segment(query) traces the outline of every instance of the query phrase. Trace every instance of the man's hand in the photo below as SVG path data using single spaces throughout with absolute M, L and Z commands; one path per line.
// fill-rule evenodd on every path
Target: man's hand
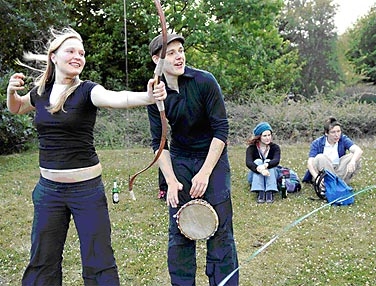
M 182 190 L 183 189 L 183 185 L 180 182 L 176 181 L 176 182 L 168 184 L 168 188 L 166 202 L 167 206 L 172 206 L 170 207 L 176 208 L 179 202 L 178 196 L 178 192 Z
M 350 173 L 350 174 L 354 172 L 356 168 L 356 163 L 351 161 L 350 161 L 347 166 L 347 172 Z
M 190 190 L 190 194 L 192 198 L 201 198 L 204 194 L 208 185 L 210 175 L 204 173 L 200 171 L 192 178 L 192 185 Z

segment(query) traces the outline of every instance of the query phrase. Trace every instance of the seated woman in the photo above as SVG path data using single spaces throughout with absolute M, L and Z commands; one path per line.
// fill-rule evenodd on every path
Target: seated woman
M 272 129 L 268 122 L 261 122 L 254 128 L 252 137 L 248 139 L 248 146 L 246 150 L 246 165 L 250 170 L 247 180 L 251 186 L 251 192 L 258 192 L 257 201 L 259 203 L 263 203 L 265 202 L 270 203 L 274 202 L 273 193 L 278 192 L 277 183 L 277 175 L 276 168 L 280 161 L 280 146 L 272 142 Z

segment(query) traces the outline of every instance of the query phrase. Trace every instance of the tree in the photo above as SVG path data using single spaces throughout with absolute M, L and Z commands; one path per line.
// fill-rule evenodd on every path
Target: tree
M 288 91 L 291 85 L 297 78 L 299 74 L 299 68 L 296 64 L 297 58 L 296 52 L 289 50 L 289 42 L 284 40 L 278 33 L 277 21 L 279 13 L 283 5 L 283 1 L 259 1 L 243 0 L 215 1 L 176 1 L 167 8 L 166 12 L 169 24 L 177 31 L 182 33 L 187 39 L 188 60 L 190 64 L 210 71 L 217 77 L 228 100 L 246 101 L 252 98 L 256 89 L 261 94 L 272 91 L 284 93 Z
M 218 79 L 228 99 L 248 98 L 251 90 L 258 89 L 262 92 L 269 91 L 279 91 L 286 92 L 298 75 L 296 61 L 296 52 L 289 50 L 289 43 L 278 34 L 277 19 L 283 4 L 282 0 L 276 1 L 230 0 L 225 2 L 186 0 L 184 1 L 162 1 L 170 32 L 182 33 L 186 38 L 186 47 L 189 64 L 201 68 L 210 70 Z M 20 10 L 14 9 L 16 5 L 14 0 L 8 2 L 7 15 L 12 18 L 21 15 L 29 25 L 36 25 L 38 18 L 44 19 L 40 13 L 31 15 L 29 11 L 47 11 L 55 17 L 44 21 L 38 29 L 28 29 L 32 31 L 44 31 L 49 26 L 57 22 L 62 25 L 69 24 L 80 32 L 84 39 L 87 56 L 87 66 L 81 77 L 95 80 L 107 87 L 123 88 L 127 85 L 134 90 L 144 90 L 146 81 L 153 74 L 154 66 L 148 54 L 148 44 L 152 38 L 160 32 L 160 24 L 153 1 L 126 1 L 127 12 L 124 17 L 124 0 L 100 0 L 69 0 L 53 2 L 59 7 L 53 13 L 51 1 L 43 2 L 46 9 L 34 9 L 35 5 L 40 5 L 39 1 L 27 1 Z M 10 32 L 19 43 L 26 43 L 31 39 L 38 38 L 31 32 L 21 37 L 19 33 Z M 15 54 L 20 54 L 26 47 L 20 45 Z M 12 58 L 9 52 L 3 59 Z M 64 21 L 56 21 L 56 15 L 59 20 L 64 17 Z
M 0 64 L 2 72 L 0 79 L 6 74 L 10 74 L 15 67 L 14 59 L 22 58 L 22 51 L 37 51 L 44 52 L 49 27 L 61 28 L 70 25 L 83 36 L 87 62 L 80 79 L 91 79 L 111 89 L 119 89 L 144 90 L 148 79 L 153 76 L 154 66 L 149 54 L 148 45 L 152 38 L 161 32 L 159 18 L 153 1 L 97 0 L 86 0 L 42 1 L 36 0 L 20 1 L 12 0 L 8 1 L 0 0 L 0 7 L 2 14 L 0 31 L 5 41 L 0 42 Z M 282 0 L 267 1 L 241 0 L 218 1 L 214 0 L 177 0 L 161 2 L 165 13 L 169 32 L 181 33 L 186 39 L 185 46 L 189 65 L 210 71 L 216 76 L 227 100 L 242 102 L 253 100 L 256 94 L 261 98 L 274 99 L 264 94 L 287 93 L 293 83 L 299 78 L 300 68 L 297 64 L 297 51 L 290 48 L 290 42 L 279 35 L 277 20 L 283 4 Z M 1 93 L 0 98 L 6 98 Z
M 347 59 L 354 64 L 356 72 L 361 75 L 365 77 L 364 80 L 366 82 L 371 82 L 376 84 L 376 54 L 375 50 L 376 42 L 376 4 L 370 11 L 370 12 L 359 20 L 353 28 L 349 30 L 350 47 L 347 53 Z
M 339 64 L 336 52 L 336 47 L 337 35 L 335 31 L 334 20 L 336 5 L 334 5 L 332 0 L 286 0 L 286 8 L 281 25 L 281 33 L 298 49 L 300 57 L 299 61 L 303 66 L 301 80 L 296 82 L 295 88 L 306 97 L 321 93 L 326 93 L 336 86 L 340 79 L 340 73 Z
M 251 90 L 259 88 L 262 92 L 274 90 L 286 92 L 299 74 L 296 62 L 297 57 L 296 52 L 287 50 L 289 45 L 278 33 L 276 20 L 282 4 L 281 0 L 268 3 L 261 3 L 249 0 L 220 2 L 216 1 L 184 1 L 162 1 L 169 32 L 181 33 L 186 39 L 185 46 L 189 65 L 209 70 L 216 76 L 224 91 L 228 100 L 247 100 Z M 77 5 L 77 1 L 70 0 L 65 2 L 72 6 L 71 18 L 79 25 L 80 31 L 85 37 L 85 46 L 88 51 L 88 69 L 91 73 L 89 77 L 97 80 L 104 84 L 115 84 L 122 87 L 124 78 L 128 78 L 128 84 L 131 89 L 138 90 L 144 89 L 145 83 L 152 74 L 154 66 L 148 53 L 148 45 L 151 39 L 160 32 L 160 24 L 153 1 L 127 1 L 126 25 L 127 31 L 127 46 L 128 52 L 125 59 L 124 46 L 124 18 L 123 1 L 85 1 L 85 5 Z M 127 60 L 129 69 L 124 66 Z
M 65 15 L 67 11 L 63 1 L 54 1 L 48 0 L 44 1 L 34 0 L 23 1 L 15 0 L 7 0 L 9 1 L 0 0 L 0 28 L 1 41 L 0 42 L 0 77 L 7 73 L 16 67 L 14 60 L 17 58 L 22 59 L 22 55 L 24 51 L 33 51 L 37 48 L 39 50 L 44 47 L 36 40 L 45 40 L 46 31 L 52 26 L 58 27 L 67 25 L 71 23 Z

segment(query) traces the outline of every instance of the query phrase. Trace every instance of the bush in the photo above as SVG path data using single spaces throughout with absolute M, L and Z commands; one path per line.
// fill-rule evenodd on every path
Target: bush
M 12 115 L 5 109 L 0 109 L 0 116 L 1 119 L 0 124 L 0 154 L 10 154 L 27 150 L 30 146 L 30 144 L 36 136 L 35 130 L 32 124 L 30 117 L 26 115 Z
M 254 126 L 261 121 L 268 121 L 272 126 L 276 140 L 280 142 L 309 142 L 323 133 L 323 123 L 326 117 L 333 115 L 341 122 L 344 133 L 353 138 L 369 138 L 376 135 L 376 131 L 373 127 L 376 123 L 376 119 L 373 115 L 376 111 L 376 105 L 350 101 L 344 103 L 340 99 L 324 100 L 294 102 L 290 103 L 285 102 L 272 104 L 257 102 L 241 105 L 230 102 L 226 102 L 230 127 L 229 136 L 229 142 L 234 145 L 243 144 L 252 133 Z M 151 140 L 147 115 L 145 108 L 137 108 L 129 110 L 104 110 L 100 112 L 96 126 L 95 138 L 97 146 L 109 148 L 138 146 L 149 147 Z
M 376 119 L 374 115 L 376 111 L 376 104 L 370 104 L 352 101 L 341 102 L 344 100 L 338 99 L 332 100 L 322 100 L 294 102 L 289 103 L 285 102 L 272 105 L 265 103 L 251 103 L 247 105 L 237 105 L 230 103 L 227 104 L 228 115 L 230 124 L 230 142 L 234 144 L 244 143 L 248 136 L 252 135 L 253 128 L 258 123 L 262 121 L 268 121 L 272 127 L 275 139 L 280 142 L 310 142 L 315 138 L 323 134 L 323 124 L 325 119 L 329 116 L 334 116 L 341 123 L 343 132 L 347 135 L 353 138 L 370 138 L 376 135 L 376 129 L 373 127 L 376 123 Z
M 254 126 L 261 121 L 267 121 L 272 125 L 276 142 L 309 142 L 323 133 L 323 121 L 329 116 L 334 116 L 341 122 L 343 132 L 352 138 L 371 138 L 376 135 L 376 119 L 374 115 L 376 111 L 376 104 L 359 101 L 359 90 L 354 88 L 352 92 L 338 94 L 330 98 L 317 98 L 313 100 L 306 100 L 302 97 L 299 102 L 278 100 L 273 95 L 264 96 L 262 100 L 252 101 L 246 104 L 239 104 L 231 102 L 226 102 L 230 127 L 229 134 L 229 141 L 231 145 L 243 144 L 252 133 Z M 146 108 L 141 107 L 127 110 L 116 110 L 100 109 L 94 132 L 95 143 L 98 148 L 117 148 L 146 147 L 150 146 L 151 139 Z M 29 116 L 15 116 L 3 109 L 0 112 L 1 119 L 0 126 L 0 154 L 7 154 L 27 149 L 31 140 L 37 138 Z M 368 89 L 367 92 L 376 92 Z M 273 99 L 268 100 L 269 96 Z M 5 102 L 5 96 L 2 101 Z
M 149 123 L 146 108 L 139 107 L 127 110 L 118 110 L 106 109 L 100 110 L 98 116 L 94 132 L 95 144 L 101 148 L 130 147 L 132 146 L 145 147 L 149 146 L 151 142 L 150 138 Z

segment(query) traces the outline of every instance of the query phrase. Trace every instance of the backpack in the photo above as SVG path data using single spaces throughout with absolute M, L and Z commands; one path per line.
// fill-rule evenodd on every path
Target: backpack
M 283 176 L 285 176 L 286 186 L 287 192 L 290 193 L 299 192 L 301 189 L 301 185 L 300 180 L 296 172 L 289 168 L 281 166 L 277 166 L 276 168 L 277 172 L 277 186 L 279 191 L 281 191 L 282 179 Z
M 355 200 L 353 194 L 353 189 L 344 182 L 341 178 L 329 171 L 323 168 L 319 173 L 314 182 L 314 187 L 315 191 L 319 198 L 326 200 L 329 203 L 333 202 L 333 204 L 338 206 L 343 205 L 348 205 L 353 204 Z M 324 181 L 324 189 L 321 185 L 323 179 Z

